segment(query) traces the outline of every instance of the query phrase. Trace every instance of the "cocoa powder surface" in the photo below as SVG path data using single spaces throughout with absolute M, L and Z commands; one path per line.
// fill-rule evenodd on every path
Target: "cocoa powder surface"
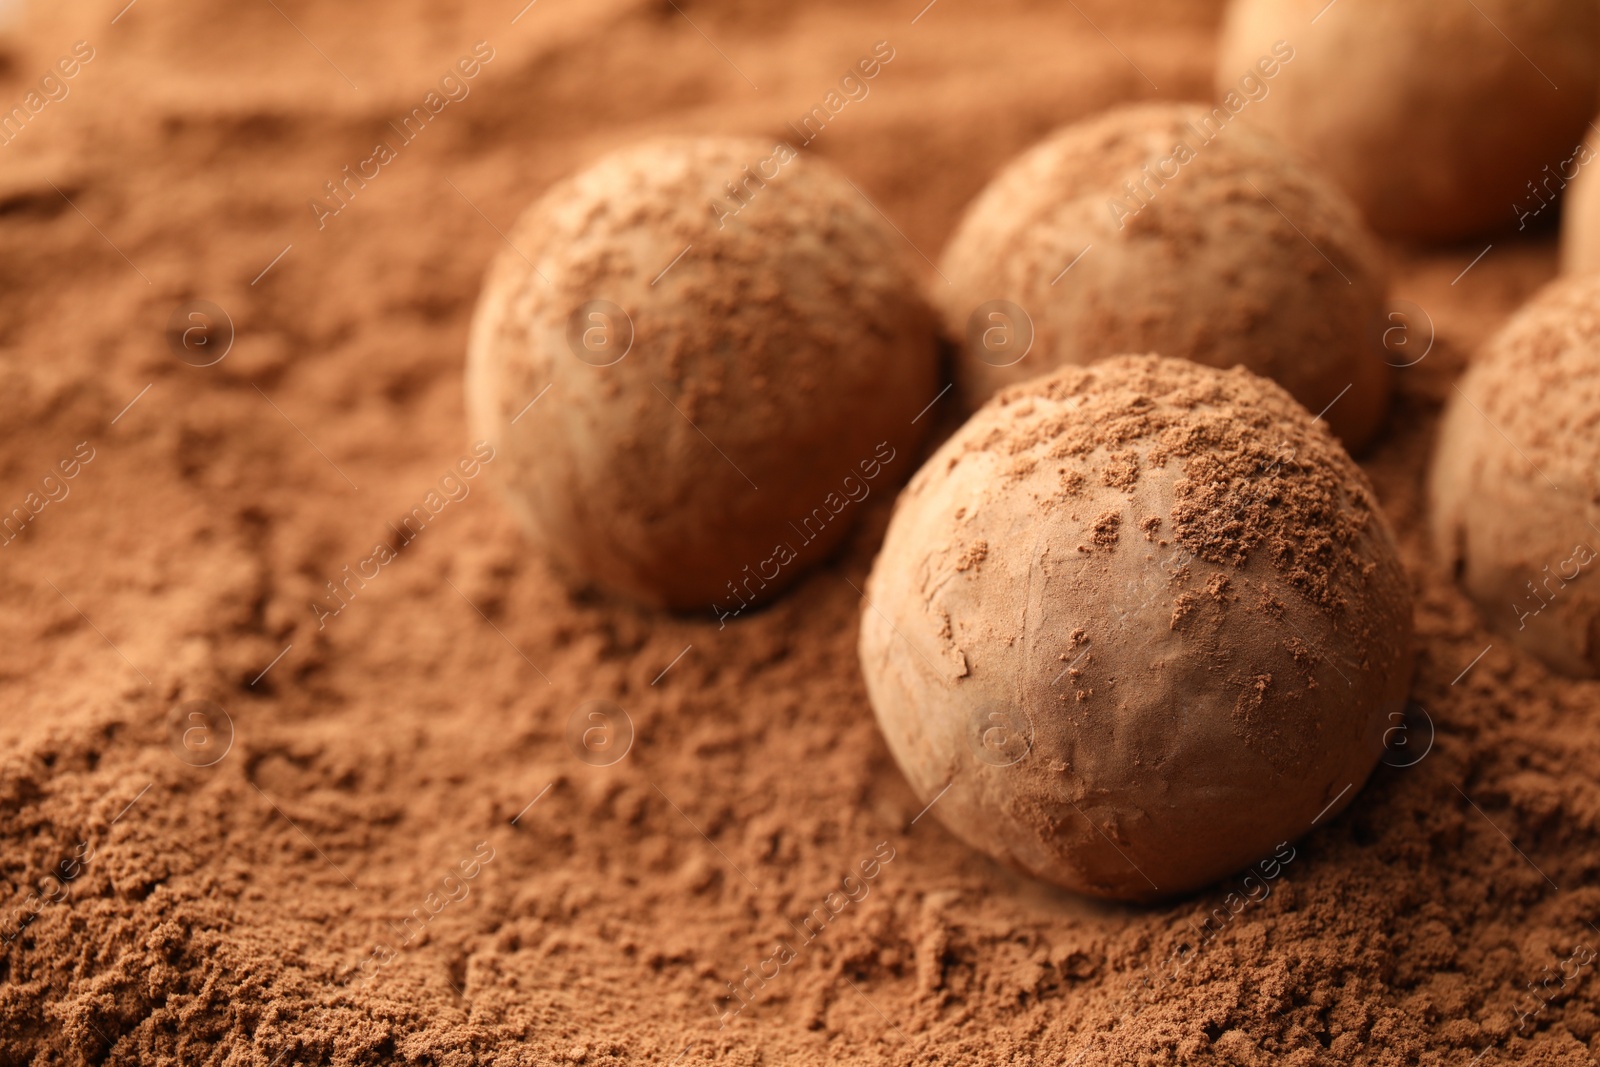
M 712 132 L 779 138 L 882 39 L 896 58 L 805 147 L 836 163 L 930 257 L 982 183 L 1043 132 L 1122 100 L 1208 95 L 1217 5 L 913 6 L 601 2 L 582 5 L 226 5 L 210 0 L 180 9 L 151 3 L 30 6 L 0 37 L 0 100 L 19 100 L 81 38 L 96 54 L 1 155 L 0 489 L 9 512 L 84 442 L 94 455 L 0 552 L 0 1063 L 194 1064 L 437 1063 L 1589 1064 L 1600 1051 L 1600 800 L 1596 684 L 1562 680 L 1493 638 L 1429 552 L 1422 481 L 1439 409 L 1472 352 L 1556 267 L 1550 234 L 1480 246 L 1388 253 L 1414 329 L 1386 434 L 1362 464 L 1397 532 L 1416 596 L 1419 655 L 1405 742 L 1344 813 L 1255 865 L 1267 897 L 1235 880 L 1157 909 L 1096 905 L 1007 873 L 958 844 L 922 813 L 877 735 L 854 660 L 859 593 L 893 493 L 876 485 L 848 548 L 769 610 L 729 623 L 649 614 L 563 587 L 525 545 L 491 490 L 492 460 L 451 499 L 439 486 L 467 454 L 460 367 L 472 301 L 503 231 L 532 196 L 606 150 L 647 134 Z M 165 336 L 174 308 L 197 298 L 226 308 L 238 332 L 227 358 L 205 369 L 178 362 Z M 496 55 L 412 142 L 389 130 L 481 39 Z M 567 737 L 599 699 L 627 711 L 632 743 L 609 767 L 580 761 Z M 320 224 L 307 204 L 387 138 L 397 154 Z M 198 699 L 226 709 L 232 734 L 209 723 L 214 765 L 199 767 L 181 706 Z M 349 581 L 405 516 L 424 505 L 429 521 L 373 578 Z M 887 472 L 904 479 L 919 459 L 902 454 Z
M 1302 424 L 1304 410 L 1275 383 L 1237 368 L 1225 382 L 1190 363 L 1127 366 L 1127 357 L 1112 357 L 1116 369 L 1068 367 L 1002 392 L 999 401 L 1017 416 L 970 446 L 1020 455 L 1047 444 L 1047 457 L 1079 457 L 1118 448 L 1095 474 L 1101 485 L 1126 490 L 1139 480 L 1140 457 L 1133 444 L 1144 448 L 1143 466 L 1153 469 L 1175 466 L 1180 472 L 1171 522 L 1177 542 L 1203 560 L 1239 566 L 1260 548 L 1290 583 L 1325 609 L 1340 601 L 1334 586 L 1339 572 L 1359 573 L 1363 566 L 1355 545 L 1377 506 L 1368 483 L 1351 471 L 1343 447 L 1318 423 Z M 1073 405 L 1053 418 L 1034 417 L 1034 396 Z M 1082 477 L 1063 468 L 1062 500 L 1075 496 Z M 1097 530 L 1115 542 L 1115 523 L 1103 531 Z

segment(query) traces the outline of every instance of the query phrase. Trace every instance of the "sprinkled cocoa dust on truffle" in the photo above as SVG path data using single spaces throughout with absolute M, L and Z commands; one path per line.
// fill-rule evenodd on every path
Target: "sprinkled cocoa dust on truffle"
M 1312 412 L 1324 412 L 1335 433 L 1357 450 L 1376 434 L 1386 409 L 1391 376 L 1380 341 L 1386 277 L 1376 246 L 1347 198 L 1279 143 L 1239 122 L 1217 124 L 1208 109 L 1193 104 L 1144 104 L 1119 107 L 1057 131 L 1005 166 L 969 206 L 940 261 L 950 284 L 933 287 L 950 333 L 963 340 L 957 375 L 974 406 L 1003 386 L 1036 377 L 1058 366 L 1088 363 L 1125 352 L 1155 351 L 1223 369 L 1239 364 L 1279 382 Z M 996 332 L 1015 312 L 992 310 L 997 299 L 1020 307 L 1024 317 Z M 1031 347 L 1024 353 L 996 341 L 1025 338 L 1031 328 Z
M 1600 674 L 1600 276 L 1591 275 L 1555 282 L 1520 311 L 1490 343 L 1459 384 L 1440 429 L 1431 481 L 1433 530 L 1439 557 L 1480 607 L 1489 626 L 1562 672 L 1586 678 Z
M 1377 509 L 1370 490 L 1337 441 L 1326 435 L 1296 435 L 1292 447 L 1282 427 L 1302 414 L 1281 392 L 1250 376 L 1219 377 L 1146 364 L 1120 374 L 1065 373 L 1003 393 L 999 403 L 1025 406 L 1029 396 L 1073 402 L 1054 416 L 987 433 L 980 447 L 1012 455 L 1041 448 L 1051 458 L 1095 456 L 1086 476 L 1103 485 L 1128 490 L 1136 483 L 1139 467 L 1127 445 L 1144 444 L 1144 464 L 1154 471 L 1179 462 L 1185 475 L 1174 484 L 1176 500 L 1169 519 L 1181 545 L 1206 561 L 1241 565 L 1257 547 L 1266 552 L 1292 585 L 1327 607 L 1337 606 L 1329 575 L 1360 570 L 1354 546 Z
M 485 280 L 469 348 L 468 401 L 475 429 L 504 453 L 495 471 L 535 544 L 574 576 L 654 605 L 737 616 L 748 603 L 767 602 L 837 544 L 861 513 L 855 501 L 903 482 L 928 421 L 912 421 L 938 392 L 934 320 L 891 228 L 833 167 L 790 146 L 748 138 L 657 139 L 612 153 L 546 192 L 520 219 Z M 598 321 L 610 332 L 606 348 L 587 360 L 577 347 Z M 745 180 L 746 203 L 729 200 L 726 185 Z M 524 418 L 529 402 L 548 388 L 552 401 Z M 745 168 L 765 164 L 774 178 L 746 180 Z M 594 301 L 610 306 L 594 320 Z

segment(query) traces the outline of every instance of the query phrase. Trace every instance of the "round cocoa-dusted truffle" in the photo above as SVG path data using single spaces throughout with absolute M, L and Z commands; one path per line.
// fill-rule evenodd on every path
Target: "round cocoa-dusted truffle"
M 1272 132 L 1303 152 L 1349 193 L 1379 233 L 1443 241 L 1517 226 L 1547 171 L 1571 155 L 1595 109 L 1600 83 L 1600 6 L 1592 0 L 1337 0 L 1234 0 L 1225 20 L 1215 76 L 1220 108 Z
M 828 165 L 783 143 L 717 138 L 655 140 L 616 152 L 553 188 L 522 216 L 489 273 L 473 324 L 466 370 L 471 423 L 501 451 L 496 465 L 512 505 L 540 547 L 573 575 L 652 605 L 710 611 L 725 619 L 780 590 L 844 536 L 867 496 L 902 481 L 926 421 L 913 422 L 937 392 L 936 320 L 904 262 L 899 239 L 865 198 Z
M 1596 151 L 1595 138 L 1592 136 L 1574 150 L 1571 157 L 1556 164 L 1542 184 L 1552 186 L 1539 194 L 1539 199 L 1528 205 L 1535 220 L 1553 213 L 1551 209 L 1559 194 L 1561 207 L 1561 263 L 1563 272 L 1570 275 L 1600 273 L 1600 176 L 1592 166 L 1600 152 Z
M 999 393 L 932 456 L 903 491 L 867 586 L 858 648 L 869 695 L 890 748 L 918 795 L 959 838 L 1005 863 L 1075 891 L 1116 899 L 1153 899 L 1189 891 L 1260 859 L 1349 803 L 1381 753 L 1383 733 L 1407 694 L 1412 630 L 1410 593 L 1389 528 L 1365 478 L 1335 438 L 1274 383 L 1238 368 L 1228 372 L 1146 355 L 1071 367 Z
M 1492 340 L 1458 383 L 1440 427 L 1430 484 L 1433 531 L 1439 557 L 1451 567 L 1492 628 L 1557 671 L 1580 677 L 1600 676 L 1600 275 L 1554 282 L 1517 314 Z
M 970 206 L 944 253 L 941 270 L 951 283 L 939 289 L 947 329 L 965 339 L 958 370 L 973 407 L 1001 387 L 1067 364 L 1087 364 L 1125 351 L 1155 351 L 1219 368 L 1241 365 L 1277 381 L 1312 412 L 1321 412 L 1347 445 L 1358 449 L 1377 432 L 1386 408 L 1391 376 L 1382 345 L 1385 274 L 1376 248 L 1351 204 L 1269 137 L 1237 124 L 1220 124 L 1198 105 L 1158 104 L 1122 107 L 1059 131 L 1009 165 Z

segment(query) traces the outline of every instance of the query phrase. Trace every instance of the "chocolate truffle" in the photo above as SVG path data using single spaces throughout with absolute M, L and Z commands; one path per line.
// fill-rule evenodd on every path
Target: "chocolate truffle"
M 1058 372 L 1000 392 L 935 453 L 903 491 L 867 586 L 858 646 L 868 693 L 889 746 L 918 796 L 960 839 L 1007 864 L 1077 892 L 1118 899 L 1152 899 L 1190 891 L 1272 853 L 1349 803 L 1381 753 L 1383 731 L 1407 694 L 1412 629 L 1410 592 L 1390 531 L 1365 478 L 1335 438 L 1277 385 L 1239 368 L 1225 372 L 1179 360 L 1129 356 Z
M 1336 0 L 1233 0 L 1219 46 L 1216 82 L 1220 105 L 1301 150 L 1352 196 L 1376 231 L 1405 237 L 1444 240 L 1516 226 L 1546 168 L 1569 158 L 1593 114 L 1600 85 L 1600 6 L 1592 0 Z
M 1561 263 L 1563 272 L 1572 276 L 1600 272 L 1600 173 L 1592 166 L 1598 155 L 1591 130 L 1591 137 L 1578 147 L 1570 159 L 1560 162 L 1540 185 L 1555 187 L 1540 189 L 1539 200 L 1529 207 L 1535 220 L 1552 214 L 1547 208 L 1561 195 Z
M 1381 342 L 1385 279 L 1378 252 L 1351 204 L 1274 141 L 1251 128 L 1220 122 L 1198 105 L 1158 104 L 1122 107 L 1059 131 L 1009 165 L 970 206 L 943 256 L 942 308 L 948 330 L 964 339 L 959 372 L 973 407 L 1001 387 L 1067 364 L 1085 364 L 1123 352 L 1154 351 L 1224 369 L 1238 364 L 1277 381 L 1312 412 L 1320 412 L 1350 448 L 1360 448 L 1380 428 L 1392 375 Z
M 702 137 L 651 141 L 619 151 L 553 188 L 522 215 L 488 275 L 472 327 L 467 368 L 467 398 L 472 424 L 500 450 L 499 471 L 511 504 L 540 548 L 573 576 L 655 606 L 716 611 L 723 619 L 778 591 L 843 537 L 868 495 L 904 479 L 926 420 L 913 422 L 937 392 L 937 323 L 903 257 L 902 242 L 863 195 L 828 165 L 783 143 Z
M 1439 557 L 1453 568 L 1463 588 L 1478 605 L 1491 628 L 1558 671 L 1578 677 L 1600 676 L 1600 275 L 1554 282 L 1518 313 L 1489 343 L 1455 388 L 1440 428 L 1431 480 L 1433 533 Z

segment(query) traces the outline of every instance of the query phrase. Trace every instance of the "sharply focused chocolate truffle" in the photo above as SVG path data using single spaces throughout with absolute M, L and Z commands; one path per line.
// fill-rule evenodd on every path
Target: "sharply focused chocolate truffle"
M 1491 342 L 1458 383 L 1440 428 L 1431 480 L 1433 530 L 1437 549 L 1494 630 L 1562 673 L 1582 677 L 1600 676 L 1600 275 L 1555 282 L 1519 312 Z
M 935 453 L 902 493 L 867 586 L 858 647 L 868 692 L 889 746 L 919 797 L 960 839 L 1006 863 L 1071 890 L 1115 899 L 1155 899 L 1192 890 L 1266 856 L 1348 804 L 1379 757 L 1385 728 L 1407 694 L 1412 633 L 1410 592 L 1389 527 L 1364 476 L 1330 432 L 1276 385 L 1241 369 L 1224 371 L 1147 355 L 1067 368 L 998 394 Z
M 1216 84 L 1220 100 L 1238 106 L 1241 117 L 1270 131 L 1307 155 L 1352 196 L 1376 231 L 1400 236 L 1443 240 L 1516 228 L 1546 170 L 1571 156 L 1595 110 L 1600 83 L 1600 3 L 1582 0 L 1233 0 L 1219 45 Z M 1262 79 L 1257 64 L 1275 53 L 1288 52 L 1274 78 Z
M 1008 166 L 971 205 L 944 253 L 941 270 L 952 284 L 938 288 L 947 329 L 964 340 L 959 371 L 973 407 L 998 389 L 1066 364 L 1085 364 L 1126 351 L 1154 351 L 1224 369 L 1238 364 L 1277 381 L 1313 413 L 1320 412 L 1350 448 L 1359 448 L 1377 432 L 1386 408 L 1391 377 L 1381 342 L 1385 280 L 1378 253 L 1352 205 L 1272 139 L 1196 105 L 1156 104 L 1120 108 L 1059 131 Z
M 902 244 L 865 197 L 829 166 L 788 146 L 750 140 L 703 138 L 652 141 L 617 152 L 553 188 L 523 215 L 490 270 L 471 331 L 466 394 L 475 430 L 500 448 L 499 470 L 512 505 L 540 547 L 573 575 L 650 604 L 734 615 L 779 590 L 844 537 L 867 495 L 903 480 L 925 421 L 913 422 L 937 392 L 936 322 L 903 258 Z

